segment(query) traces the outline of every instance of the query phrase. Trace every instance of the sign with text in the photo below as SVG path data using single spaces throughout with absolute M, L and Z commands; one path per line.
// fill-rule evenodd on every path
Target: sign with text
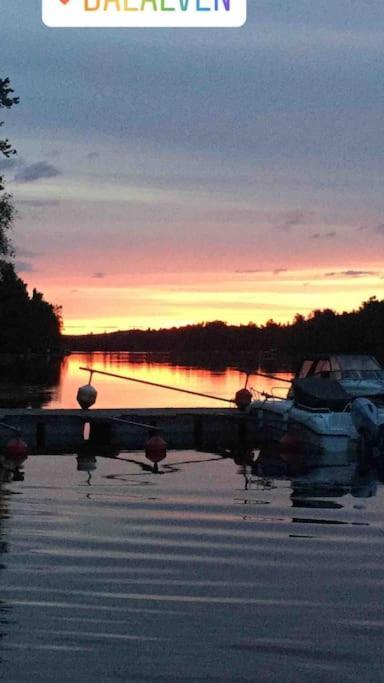
M 191 28 L 240 27 L 246 22 L 247 0 L 43 0 L 43 22 L 50 27 L 103 27 L 138 28 L 143 27 L 162 28 Z

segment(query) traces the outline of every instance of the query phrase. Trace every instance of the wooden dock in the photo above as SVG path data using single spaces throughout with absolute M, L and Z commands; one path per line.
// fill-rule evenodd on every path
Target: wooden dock
M 253 446 L 257 438 L 257 418 L 233 408 L 163 408 L 117 409 L 91 409 L 86 411 L 78 409 L 0 409 L 0 421 L 20 430 L 22 437 L 27 443 L 31 452 L 61 452 L 76 453 L 87 444 L 96 448 L 136 450 L 143 449 L 151 431 L 147 428 L 131 424 L 133 422 L 147 425 L 161 430 L 161 434 L 170 449 L 185 449 L 214 450 Z M 4 448 L 10 437 L 10 432 L 0 426 L 0 449 Z

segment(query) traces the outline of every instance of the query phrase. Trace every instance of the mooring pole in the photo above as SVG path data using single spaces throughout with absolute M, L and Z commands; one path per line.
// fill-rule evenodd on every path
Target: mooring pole
M 144 429 L 160 431 L 162 431 L 163 430 L 159 427 L 153 425 L 142 423 L 137 422 L 123 418 L 114 417 L 110 419 L 114 420 L 112 421 L 128 424 L 134 426 L 140 427 Z
M 166 389 L 197 396 L 207 398 L 224 402 L 229 403 L 236 403 L 235 399 L 227 399 L 215 396 L 210 395 L 205 393 L 188 390 L 168 385 L 166 385 L 149 381 L 118 374 L 93 369 L 85 367 L 80 367 L 79 370 L 86 371 L 92 373 L 125 380 L 142 384 Z
M 2 427 L 11 431 L 18 434 L 21 434 L 21 430 L 10 425 L 2 422 L 0 422 L 0 427 Z

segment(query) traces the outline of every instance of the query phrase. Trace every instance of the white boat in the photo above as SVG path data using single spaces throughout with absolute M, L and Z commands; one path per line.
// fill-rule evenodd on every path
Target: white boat
M 270 442 L 280 443 L 283 438 L 302 450 L 321 451 L 331 451 L 342 459 L 349 455 L 354 456 L 363 439 L 373 448 L 383 449 L 384 441 L 384 370 L 373 356 L 339 354 L 308 357 L 304 360 L 291 384 L 286 398 L 269 396 L 252 401 L 249 411 L 257 413 L 263 440 Z

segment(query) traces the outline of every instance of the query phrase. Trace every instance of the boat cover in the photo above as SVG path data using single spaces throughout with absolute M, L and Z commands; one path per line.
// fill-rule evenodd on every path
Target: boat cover
M 332 411 L 340 412 L 344 410 L 352 398 L 344 389 L 338 381 L 319 377 L 305 377 L 307 378 L 296 379 L 292 382 L 295 405 L 315 409 L 328 409 Z

